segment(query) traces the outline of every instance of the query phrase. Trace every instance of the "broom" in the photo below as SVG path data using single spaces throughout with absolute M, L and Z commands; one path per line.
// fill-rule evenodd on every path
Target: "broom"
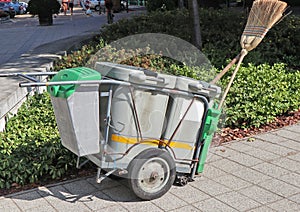
M 289 13 L 284 16 L 283 17 L 283 12 L 286 10 L 287 4 L 284 2 L 276 0 L 256 0 L 253 4 L 252 8 L 253 8 L 250 13 L 249 16 L 247 23 L 247 28 L 248 34 L 251 29 L 251 26 L 255 26 L 254 24 L 258 22 L 260 27 L 267 29 L 261 38 L 260 40 L 258 37 L 257 41 L 252 44 L 253 48 L 251 50 L 255 48 L 258 45 L 265 35 L 270 28 L 281 20 L 287 15 L 291 14 Z M 238 54 L 210 83 L 215 84 L 240 58 L 240 54 Z M 286 7 L 280 11 L 274 11 L 274 9 L 272 14 L 268 14 L 268 12 L 272 11 L 274 4 L 275 3 L 276 3 L 284 7 Z M 261 17 L 256 14 L 256 11 L 260 11 L 259 12 L 264 15 Z M 269 6 L 269 10 L 267 6 L 271 2 L 273 2 L 273 5 L 270 5 Z M 260 18 L 264 18 L 264 22 L 260 21 L 259 22 Z M 250 34 L 249 36 L 252 36 L 252 39 L 256 39 L 254 38 L 256 37 Z M 271 17 L 275 15 L 280 17 Z M 242 36 L 241 43 L 242 41 L 243 37 Z M 260 6 L 263 5 L 263 7 Z M 250 51 L 250 49 L 247 50 Z M 246 31 L 246 26 L 245 29 Z
M 245 28 L 241 37 L 240 44 L 242 48 L 241 52 L 223 69 L 221 73 L 216 76 L 216 78 L 210 83 L 216 83 L 231 67 L 236 61 L 239 61 L 233 73 L 220 102 L 218 109 L 221 109 L 226 97 L 235 77 L 244 58 L 248 53 L 250 51 L 257 47 L 262 40 L 270 29 L 284 17 L 283 13 L 285 12 L 287 7 L 287 3 L 277 0 L 254 0 Z

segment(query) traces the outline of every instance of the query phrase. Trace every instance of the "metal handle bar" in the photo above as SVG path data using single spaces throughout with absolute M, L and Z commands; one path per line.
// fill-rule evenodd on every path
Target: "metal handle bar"
M 59 72 L 28 72 L 30 73 L 26 72 L 21 72 L 23 73 L 0 73 L 0 77 L 16 77 L 24 75 L 25 76 L 48 76 L 57 74 Z
M 21 87 L 25 87 L 42 86 L 46 86 L 63 85 L 74 85 L 91 84 L 110 84 L 121 85 L 125 85 L 129 86 L 132 84 L 125 82 L 113 80 L 87 80 L 85 81 L 68 81 L 50 82 L 22 82 L 18 85 Z

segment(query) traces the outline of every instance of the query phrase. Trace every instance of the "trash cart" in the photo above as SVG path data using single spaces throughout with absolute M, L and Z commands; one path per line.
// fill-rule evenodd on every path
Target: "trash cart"
M 194 178 L 196 174 L 202 172 L 208 150 L 220 112 L 214 108 L 214 100 L 220 93 L 220 88 L 211 84 L 184 77 L 180 77 L 157 73 L 145 69 L 111 63 L 104 63 L 98 62 L 94 69 L 83 67 L 74 68 L 62 70 L 56 73 L 29 73 L 0 74 L 0 76 L 18 76 L 29 80 L 20 84 L 20 87 L 47 86 L 50 94 L 58 127 L 63 145 L 78 156 L 77 167 L 81 168 L 88 161 L 93 162 L 98 168 L 96 180 L 99 183 L 109 175 L 115 175 L 128 178 L 129 186 L 136 195 L 142 199 L 149 200 L 161 197 L 170 189 L 174 182 L 183 185 Z M 47 82 L 39 82 L 33 76 L 48 75 L 54 76 Z

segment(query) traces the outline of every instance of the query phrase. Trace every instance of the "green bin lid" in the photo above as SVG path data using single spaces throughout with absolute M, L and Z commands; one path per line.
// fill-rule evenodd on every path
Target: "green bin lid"
M 64 69 L 58 72 L 50 81 L 51 82 L 73 81 L 77 81 L 96 80 L 100 80 L 102 75 L 98 72 L 92 69 L 85 67 L 75 67 L 77 68 Z M 67 85 L 59 85 L 49 86 L 47 91 L 51 94 L 49 95 L 56 97 L 67 98 L 73 94 L 79 85 L 71 84 Z

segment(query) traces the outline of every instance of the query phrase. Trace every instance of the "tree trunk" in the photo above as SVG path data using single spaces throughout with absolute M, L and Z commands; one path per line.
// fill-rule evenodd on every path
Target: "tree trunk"
M 197 0 L 188 0 L 188 5 L 190 20 L 191 25 L 192 23 L 192 42 L 197 48 L 201 50 L 202 46 L 202 42 L 200 26 L 199 11 L 199 6 Z
M 205 8 L 209 8 L 220 9 L 219 0 L 200 0 L 200 6 Z M 229 6 L 229 0 L 227 0 L 223 2 L 227 4 L 226 5 L 228 4 Z
M 53 17 L 51 12 L 49 13 L 42 13 L 38 15 L 39 21 L 39 25 L 42 26 L 48 26 L 53 25 Z
M 184 0 L 178 0 L 178 7 L 179 9 L 183 9 L 184 7 Z

